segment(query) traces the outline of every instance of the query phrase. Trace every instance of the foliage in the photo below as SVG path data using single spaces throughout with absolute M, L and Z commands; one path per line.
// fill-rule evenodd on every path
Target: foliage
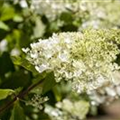
M 88 113 L 90 113 L 91 108 L 98 106 L 106 101 L 110 102 L 115 98 L 120 96 L 120 92 L 119 71 L 112 71 L 117 69 L 116 65 L 120 66 L 119 43 L 119 39 L 120 31 L 118 30 L 120 25 L 120 2 L 117 0 L 108 0 L 108 2 L 90 2 L 81 0 L 61 0 L 61 2 L 57 2 L 56 0 L 36 0 L 0 0 L 0 119 L 3 120 L 55 120 L 68 120 L 66 119 L 77 120 L 84 119 Z M 95 72 L 103 74 L 109 83 L 98 87 L 93 89 L 89 92 L 83 92 L 83 90 L 77 93 L 72 90 L 73 86 L 81 82 L 81 78 L 75 77 L 79 80 L 72 80 L 66 75 L 71 71 L 84 69 L 78 66 L 80 59 L 86 66 L 86 71 L 93 73 L 88 67 L 93 63 L 93 64 L 90 68 Z M 32 51 L 33 47 L 36 47 L 37 44 L 43 45 L 36 49 L 43 48 L 42 53 L 38 56 L 40 65 L 36 64 L 36 51 Z M 68 59 L 72 59 L 77 61 L 74 67 L 70 67 L 71 61 L 67 63 Z M 44 64 L 39 70 L 39 68 L 43 63 L 50 64 L 50 56 L 52 64 L 48 70 Z M 100 62 L 101 66 L 100 70 L 93 66 L 98 62 Z M 29 59 L 27 60 L 25 55 L 22 51 L 22 49 L 28 53 L 29 50 Z M 84 75 L 88 75 L 89 73 L 83 71 Z M 85 81 L 89 82 L 89 80 L 84 77 Z M 88 27 L 95 28 L 85 30 Z M 114 28 L 116 29 L 108 30 L 107 28 Z M 60 42 L 56 43 L 56 37 Z M 46 102 L 46 96 L 50 99 Z M 40 59 L 41 55 L 46 58 Z M 50 37 L 53 33 L 57 33 L 51 37 Z M 56 79 L 56 76 L 61 79 L 61 80 Z M 22 48 L 30 48 L 31 47 L 32 49 L 24 49 Z M 88 88 L 87 83 L 84 87 Z M 69 44 L 70 44 L 71 50 L 69 50 Z M 110 73 L 113 73 L 110 79 Z M 56 80 L 62 82 L 56 83 Z M 58 50 L 61 46 L 62 50 Z M 39 111 L 39 107 L 43 109 Z M 35 52 L 31 57 L 32 52 Z M 100 29 L 99 28 L 106 28 L 107 29 Z M 55 54 L 51 56 L 52 53 L 56 53 Z M 60 70 L 64 71 L 62 74 Z M 68 81 L 65 80 L 66 76 Z M 37 42 L 39 38 L 41 40 Z M 72 43 L 71 45 L 68 40 Z M 34 60 L 31 59 L 33 56 Z M 91 56 L 92 60 L 90 60 Z M 95 61 L 93 61 L 93 57 Z
M 9 89 L 0 89 L 0 100 L 7 98 L 8 96 L 9 95 L 14 92 L 13 90 Z

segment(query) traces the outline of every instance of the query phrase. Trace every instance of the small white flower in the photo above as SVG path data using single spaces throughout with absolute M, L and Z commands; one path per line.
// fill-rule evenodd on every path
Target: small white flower
M 30 49 L 28 48 L 24 49 L 26 48 L 22 48 L 22 51 L 26 53 L 29 52 Z
M 108 95 L 113 97 L 116 96 L 116 91 L 113 89 L 109 87 L 106 87 L 106 91 Z
M 35 66 L 36 70 L 40 72 L 41 73 L 46 70 L 50 69 L 48 65 L 46 64 L 41 64 L 43 65 Z
M 68 58 L 67 59 L 67 54 L 62 53 L 58 55 L 58 59 L 59 57 L 62 62 L 67 62 Z
M 11 55 L 14 56 L 19 56 L 20 54 L 20 50 L 16 48 L 14 48 L 13 50 L 12 48 Z
M 3 40 L 1 41 L 0 42 L 0 51 L 4 52 L 5 51 L 7 50 L 7 46 L 8 44 L 7 40 Z

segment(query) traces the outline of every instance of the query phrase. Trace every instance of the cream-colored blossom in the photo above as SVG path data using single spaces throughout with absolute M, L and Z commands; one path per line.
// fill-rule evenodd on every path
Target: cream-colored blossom
M 101 87 L 96 90 L 90 91 L 89 90 L 88 95 L 91 101 L 91 104 L 94 105 L 104 104 L 108 105 L 116 99 L 118 99 L 120 95 L 120 72 L 113 72 L 112 76 L 113 80 L 113 82 L 111 83 L 109 83 Z
M 56 81 L 58 82 L 62 80 L 70 81 L 72 83 L 73 89 L 77 91 L 78 92 L 86 91 L 90 91 L 98 88 L 109 82 L 113 82 L 112 79 L 113 81 L 111 74 L 119 69 L 119 66 L 115 63 L 116 57 L 120 52 L 118 48 L 118 44 L 120 43 L 120 39 L 119 37 L 120 31 L 118 30 L 94 30 L 90 29 L 82 32 L 69 32 L 57 34 L 53 34 L 53 36 L 49 38 L 44 40 L 40 40 L 36 43 L 32 43 L 31 45 L 31 49 L 24 50 L 27 54 L 27 58 L 35 67 L 37 71 L 41 73 L 44 71 L 48 70 L 52 70 L 54 73 Z
M 105 1 L 95 0 L 88 1 L 90 0 L 59 0 L 61 1 L 53 0 L 40 0 L 36 1 L 32 0 L 32 5 L 31 7 L 38 13 L 46 16 L 49 20 L 49 21 L 53 21 L 60 17 L 63 12 L 67 12 L 73 14 L 74 12 L 74 20 L 77 21 L 81 20 L 82 22 L 79 29 L 83 29 L 90 26 L 94 28 L 108 28 L 115 27 L 115 28 L 119 27 L 120 23 L 120 5 L 120 1 L 118 0 L 109 0 Z M 58 26 L 61 26 L 65 23 L 60 20 L 58 20 L 57 23 Z
M 89 109 L 89 103 L 85 101 L 80 101 L 82 100 L 78 101 L 72 101 L 68 99 L 63 99 L 63 101 L 61 102 L 57 102 L 55 108 L 51 106 L 47 105 L 45 107 L 45 112 L 49 115 L 52 120 L 77 120 L 75 119 L 79 120 L 83 120 L 86 116 L 87 113 Z

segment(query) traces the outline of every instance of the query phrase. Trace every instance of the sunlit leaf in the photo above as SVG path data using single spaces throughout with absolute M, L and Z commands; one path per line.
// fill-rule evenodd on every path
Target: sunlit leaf
M 14 92 L 12 89 L 0 89 L 0 100 L 7 98 L 10 94 Z
M 4 23 L 5 22 L 0 21 L 0 29 L 2 29 L 8 31 L 10 30 L 9 26 Z
M 15 15 L 13 19 L 15 22 L 22 22 L 23 20 L 22 16 L 18 15 Z
M 0 20 L 4 21 L 12 19 L 14 17 L 15 13 L 14 7 L 11 6 L 7 4 L 6 4 L 2 7 L 1 11 L 1 15 Z
M 35 74 L 39 74 L 38 73 L 33 65 L 28 62 L 25 58 L 17 57 L 11 57 L 13 61 L 14 64 L 17 65 L 21 66 L 28 70 L 29 72 L 30 70 L 33 74 L 37 75 Z

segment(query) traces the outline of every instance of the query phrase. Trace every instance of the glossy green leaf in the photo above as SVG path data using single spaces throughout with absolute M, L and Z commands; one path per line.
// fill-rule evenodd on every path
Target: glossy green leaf
M 17 57 L 13 57 L 12 55 L 11 59 L 12 58 L 14 64 L 17 65 L 21 66 L 28 70 L 29 72 L 30 70 L 33 74 L 37 75 L 38 73 L 34 66 L 28 62 L 25 58 Z
M 25 120 L 25 117 L 23 109 L 20 105 L 18 101 L 16 102 L 15 102 L 12 112 L 10 119 L 11 120 Z
M 15 22 L 22 22 L 23 20 L 22 16 L 18 15 L 15 15 L 13 19 Z
M 13 7 L 7 4 L 4 4 L 1 10 L 1 15 L 0 20 L 4 21 L 9 20 L 13 18 L 15 14 L 15 11 Z
M 42 94 L 44 94 L 53 88 L 54 85 L 55 87 L 56 82 L 54 78 L 55 78 L 54 75 L 53 71 L 52 73 L 51 71 L 46 77 L 43 83 L 43 84 L 42 88 L 43 86 L 42 90 Z
M 10 94 L 14 92 L 12 89 L 0 89 L 0 100 L 7 98 Z
M 40 82 L 42 83 L 37 86 L 32 90 L 30 91 L 33 93 L 38 93 L 39 91 L 39 94 L 44 94 L 50 90 L 55 86 L 56 82 L 54 78 L 54 73 L 50 71 L 45 71 L 47 72 L 43 72 L 42 74 L 36 76 L 33 80 L 33 84 L 35 84 L 42 80 L 44 81 Z
M 8 31 L 10 30 L 9 26 L 4 23 L 5 22 L 0 21 L 0 29 L 2 29 Z

